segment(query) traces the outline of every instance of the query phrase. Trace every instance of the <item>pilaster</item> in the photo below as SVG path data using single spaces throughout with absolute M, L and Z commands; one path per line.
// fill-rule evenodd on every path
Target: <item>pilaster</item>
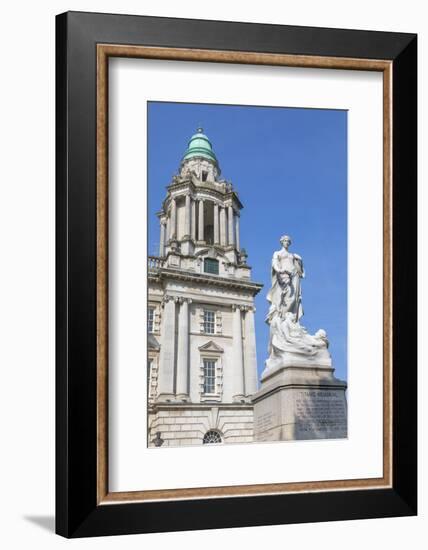
M 178 335 L 177 358 L 177 374 L 176 399 L 182 401 L 189 401 L 189 389 L 188 385 L 189 381 L 189 303 L 191 303 L 191 299 L 185 298 L 179 298 L 178 302 L 180 305 L 178 320 Z
M 204 202 L 201 198 L 199 201 L 199 210 L 198 215 L 199 213 L 198 219 L 199 217 L 198 232 L 198 240 L 200 241 L 204 241 Z
M 234 212 L 233 208 L 230 204 L 228 207 L 228 244 L 232 247 L 235 243 L 234 232 Z
M 244 376 L 243 353 L 242 330 L 242 319 L 241 312 L 242 306 L 234 305 L 232 306 L 233 314 L 233 346 L 234 354 L 233 377 L 233 383 L 232 398 L 234 402 L 240 402 L 245 400 L 244 391 Z
M 254 316 L 255 308 L 253 307 L 245 307 L 245 362 L 244 360 L 245 367 L 245 394 L 247 397 L 256 393 L 257 389 L 257 367 L 256 342 Z
M 162 341 L 159 362 L 160 363 L 158 381 L 158 401 L 171 401 L 174 397 L 174 376 L 175 354 L 175 299 L 171 296 L 165 296 L 163 303 L 164 307 L 162 329 Z

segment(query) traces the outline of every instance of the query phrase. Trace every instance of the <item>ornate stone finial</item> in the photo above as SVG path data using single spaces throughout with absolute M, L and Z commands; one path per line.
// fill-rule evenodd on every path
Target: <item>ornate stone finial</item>
M 164 441 L 161 437 L 161 432 L 156 432 L 156 436 L 152 441 L 155 447 L 161 447 L 164 442 Z
M 197 129 L 197 133 L 204 133 L 203 127 L 201 126 L 200 125 Z
M 240 263 L 244 265 L 246 265 L 248 256 L 245 248 L 242 248 L 239 255 Z

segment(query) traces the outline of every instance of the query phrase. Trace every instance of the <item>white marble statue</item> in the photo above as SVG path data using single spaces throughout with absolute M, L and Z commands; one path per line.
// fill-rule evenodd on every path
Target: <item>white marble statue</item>
M 290 236 L 284 235 L 280 240 L 283 248 L 279 251 L 274 252 L 272 260 L 272 266 L 271 275 L 272 285 L 266 299 L 271 303 L 268 315 L 268 323 L 277 313 L 284 320 L 286 312 L 290 312 L 294 314 L 296 321 L 299 321 L 303 314 L 303 310 L 301 302 L 301 290 L 300 279 L 304 277 L 304 272 L 302 259 L 299 255 L 289 252 L 288 249 L 291 244 Z
M 270 305 L 266 321 L 270 327 L 270 334 L 268 350 L 269 357 L 266 363 L 266 369 L 276 368 L 284 364 L 298 364 L 317 361 L 324 364 L 331 364 L 331 359 L 328 350 L 328 343 L 326 331 L 320 329 L 313 336 L 300 324 L 300 320 L 303 315 L 302 301 L 301 280 L 305 275 L 302 258 L 288 250 L 292 240 L 285 234 L 280 240 L 282 249 L 273 253 L 271 274 L 272 284 L 267 296 Z

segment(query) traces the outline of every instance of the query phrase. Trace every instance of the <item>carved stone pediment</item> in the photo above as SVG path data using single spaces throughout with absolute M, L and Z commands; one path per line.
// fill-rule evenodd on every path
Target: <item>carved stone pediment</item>
M 222 353 L 224 352 L 223 348 L 222 348 L 214 342 L 213 341 L 209 341 L 198 348 L 200 350 L 198 351 L 207 352 L 211 352 Z
M 227 259 L 225 255 L 223 254 L 222 250 L 215 246 L 210 246 L 212 247 L 202 249 L 195 254 L 198 258 L 199 257 L 222 258 Z

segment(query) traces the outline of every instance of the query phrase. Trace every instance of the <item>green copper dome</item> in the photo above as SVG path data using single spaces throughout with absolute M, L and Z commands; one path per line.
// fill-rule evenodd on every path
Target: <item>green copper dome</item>
M 215 154 L 212 148 L 212 145 L 207 136 L 203 132 L 203 128 L 198 128 L 197 133 L 193 135 L 188 143 L 188 146 L 181 161 L 184 161 L 194 157 L 202 157 L 207 159 L 213 162 L 218 166 L 218 162 Z

